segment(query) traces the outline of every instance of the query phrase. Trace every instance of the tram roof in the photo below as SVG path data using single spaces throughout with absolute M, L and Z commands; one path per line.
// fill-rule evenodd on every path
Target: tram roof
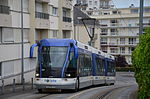
M 42 46 L 69 46 L 70 44 L 71 43 L 76 44 L 76 41 L 71 39 L 44 39 L 40 40 L 41 47 Z
M 114 60 L 115 59 L 114 56 L 110 55 L 111 54 L 105 53 L 88 45 L 72 39 L 43 39 L 41 40 L 40 41 L 41 46 L 70 46 L 70 43 L 72 43 L 76 45 L 76 43 L 78 47 L 92 52 L 93 53 L 94 53 L 104 56 L 105 58 L 109 58 Z

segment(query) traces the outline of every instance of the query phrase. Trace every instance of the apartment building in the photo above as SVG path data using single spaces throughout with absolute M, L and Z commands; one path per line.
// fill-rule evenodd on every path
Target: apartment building
M 139 42 L 139 8 L 137 7 L 130 7 L 128 8 L 108 9 L 104 9 L 97 11 L 93 11 L 91 17 L 97 19 L 101 25 L 100 38 L 100 42 L 101 50 L 105 52 L 109 53 L 113 55 L 121 55 L 125 56 L 126 60 L 130 66 L 132 64 L 131 61 L 131 54 L 135 47 Z M 144 27 L 149 27 L 150 25 L 150 7 L 144 7 L 144 20 L 143 18 Z
M 96 10 L 103 9 L 107 9 L 112 7 L 111 2 L 113 0 L 75 0 L 76 2 L 75 6 L 79 6 L 79 7 L 82 11 L 86 11 L 89 15 L 91 11 Z
M 34 78 L 34 72 L 36 64 L 36 58 L 31 59 L 29 59 L 29 51 L 31 44 L 35 43 L 37 41 L 35 40 L 40 40 L 44 38 L 72 38 L 74 37 L 73 32 L 73 22 L 72 20 L 73 14 L 71 2 L 70 0 L 23 0 L 23 19 L 24 41 L 24 72 L 25 80 L 26 82 L 30 81 L 33 76 Z M 3 78 L 5 85 L 10 84 L 12 83 L 13 79 L 16 79 L 16 83 L 20 83 L 21 81 L 21 0 L 0 0 L 0 83 Z M 33 55 L 36 57 L 36 53 Z

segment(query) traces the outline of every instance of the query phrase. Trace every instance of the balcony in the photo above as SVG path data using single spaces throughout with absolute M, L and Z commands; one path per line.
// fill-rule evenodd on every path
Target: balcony
M 35 12 L 35 16 L 36 18 L 45 19 L 49 19 L 49 14 L 40 12 Z
M 71 18 L 67 17 L 63 17 L 63 22 L 71 22 L 73 20 Z
M 71 23 L 72 19 L 68 17 L 63 17 L 63 25 L 62 29 L 65 30 L 72 30 L 72 21 Z
M 10 14 L 10 7 L 8 6 L 0 5 L 0 14 Z
M 49 0 L 35 0 L 38 2 L 49 3 L 51 1 Z
M 100 35 L 107 35 L 109 33 L 105 32 L 101 32 Z
M 99 43 L 106 45 L 107 45 L 107 42 L 102 41 Z
M 119 26 L 121 24 L 117 23 L 111 23 L 110 26 Z
M 113 36 L 118 36 L 118 32 L 110 32 L 110 35 Z
M 40 12 L 36 12 L 35 15 L 36 19 L 35 20 L 35 24 L 37 29 L 49 29 L 50 25 L 49 16 L 49 14 Z
M 8 6 L 0 5 L 0 26 L 5 27 L 11 27 L 12 23 L 12 18 L 10 14 L 10 7 Z

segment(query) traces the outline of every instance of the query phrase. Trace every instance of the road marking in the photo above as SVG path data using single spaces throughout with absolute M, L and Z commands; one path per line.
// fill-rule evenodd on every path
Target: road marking
M 68 99 L 72 99 L 80 95 L 89 91 L 95 90 L 103 87 L 96 87 L 98 88 L 94 88 L 83 91 L 76 94 L 72 96 L 67 98 Z M 108 87 L 109 89 L 109 86 L 105 86 Z

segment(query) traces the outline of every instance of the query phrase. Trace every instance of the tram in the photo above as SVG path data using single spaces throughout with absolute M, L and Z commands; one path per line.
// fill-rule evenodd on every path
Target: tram
M 94 48 L 88 45 L 82 43 L 75 40 L 69 39 L 41 39 L 37 44 L 33 44 L 30 49 L 30 58 L 34 57 L 33 56 L 34 48 L 38 46 L 38 51 L 37 64 L 35 78 L 35 83 L 34 83 L 39 92 L 42 92 L 43 89 L 48 89 L 46 88 L 55 89 L 72 89 L 76 91 L 82 88 L 94 85 L 103 84 L 114 84 L 115 82 L 115 61 L 114 56 L 108 54 Z

